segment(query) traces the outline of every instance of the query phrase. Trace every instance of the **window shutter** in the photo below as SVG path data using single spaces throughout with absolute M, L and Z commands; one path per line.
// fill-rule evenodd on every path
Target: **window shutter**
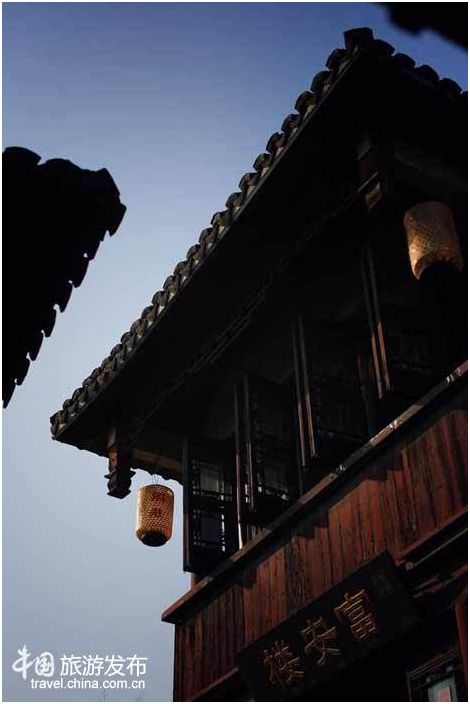
M 296 371 L 297 401 L 304 483 L 304 490 L 309 488 L 327 471 L 331 471 L 367 439 L 367 427 L 363 397 L 359 379 L 358 366 L 357 331 L 353 326 L 326 324 L 323 320 L 306 326 L 303 316 L 299 316 L 294 326 L 293 340 Z
M 253 526 L 265 526 L 286 509 L 298 495 L 298 478 L 293 426 L 294 418 L 293 400 L 289 391 L 279 384 L 246 374 L 243 380 L 237 385 L 236 394 L 237 440 L 237 454 L 241 513 L 242 521 L 245 525 L 245 541 L 250 535 L 249 529 L 247 537 L 246 523 Z
M 233 443 L 215 440 L 198 441 L 187 438 L 183 460 L 184 469 L 184 569 L 201 575 L 208 572 L 238 549 L 238 535 L 235 482 L 235 457 Z
M 404 257 L 405 247 L 401 257 L 392 251 L 373 252 L 372 247 L 367 247 L 363 257 L 362 266 L 364 289 L 367 306 L 371 344 L 381 422 L 381 426 L 397 417 L 412 401 L 417 399 L 439 381 L 440 373 L 439 368 L 444 355 L 444 335 L 440 333 L 439 313 L 424 287 L 413 277 L 409 264 Z

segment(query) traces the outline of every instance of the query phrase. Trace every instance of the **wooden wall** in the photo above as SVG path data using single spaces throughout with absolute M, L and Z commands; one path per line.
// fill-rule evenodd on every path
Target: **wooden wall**
M 223 592 L 201 607 L 199 613 L 175 628 L 175 701 L 188 701 L 234 668 L 236 653 L 271 629 L 298 609 L 308 604 L 386 548 L 396 559 L 407 548 L 465 506 L 467 502 L 467 413 L 455 408 L 430 426 L 421 435 L 388 450 L 346 483 L 324 503 L 287 532 L 277 544 L 271 545 L 251 563 L 244 565 Z

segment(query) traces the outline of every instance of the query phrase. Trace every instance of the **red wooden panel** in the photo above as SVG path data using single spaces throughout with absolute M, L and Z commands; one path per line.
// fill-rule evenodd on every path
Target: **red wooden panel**
M 220 677 L 230 670 L 233 666 L 235 643 L 235 637 L 233 615 L 233 592 L 229 587 L 223 596 L 222 603 L 222 607 L 219 611 L 219 617 L 218 628 L 219 634 L 223 635 L 223 643 L 220 643 L 220 649 L 219 672 L 218 677 Z
M 451 468 L 450 477 L 452 494 L 455 498 L 455 506 L 459 508 L 467 505 L 468 498 L 467 494 L 468 488 L 468 423 L 467 412 L 462 410 L 457 410 L 450 413 L 445 419 L 446 425 L 445 432 L 442 433 L 441 439 Z
M 254 591 L 253 598 L 257 605 L 257 611 L 258 625 L 256 629 L 257 637 L 269 630 L 287 615 L 286 604 L 286 577 L 284 547 L 279 547 L 268 558 L 258 564 L 256 571 L 256 579 L 253 587 Z
M 242 569 L 240 575 L 184 626 L 177 626 L 175 640 L 175 698 L 187 700 L 235 667 L 235 657 L 238 652 L 299 609 L 308 604 L 387 547 L 394 554 L 398 554 L 466 504 L 466 415 L 464 411 L 454 411 L 403 449 L 397 448 L 360 473 L 327 501 L 303 518 L 296 527 L 290 529 L 290 539 L 286 544 L 270 546 Z
M 210 658 L 210 670 L 212 674 L 211 680 L 213 681 L 219 678 L 223 674 L 221 671 L 221 659 L 222 655 L 221 648 L 221 639 L 225 637 L 226 624 L 221 624 L 221 606 L 222 596 L 212 602 L 212 615 L 211 622 L 212 626 L 211 631 L 211 643 L 207 653 L 208 658 Z
M 184 632 L 184 641 L 183 645 L 185 652 L 185 658 L 184 669 L 182 673 L 182 689 L 184 696 L 183 702 L 194 692 L 196 691 L 197 684 L 194 678 L 194 661 L 198 654 L 195 653 L 194 640 L 194 618 L 186 626 Z
M 356 566 L 355 549 L 353 538 L 353 524 L 354 518 L 352 508 L 352 493 L 348 492 L 337 504 L 341 550 L 342 554 L 342 575 L 345 577 L 354 571 Z
M 324 591 L 324 572 L 326 568 L 323 562 L 322 543 L 322 534 L 325 530 L 324 526 L 326 511 L 320 512 L 316 509 L 314 513 L 309 519 L 307 535 L 309 539 L 306 546 L 306 550 L 308 563 L 308 593 L 306 603 L 314 599 Z
M 399 511 L 397 501 L 395 484 L 393 476 L 394 472 L 393 455 L 381 462 L 382 471 L 381 478 L 379 482 L 379 490 L 382 508 L 382 516 L 385 527 L 385 540 L 386 546 L 392 555 L 400 553 L 403 541 L 400 528 Z
M 343 550 L 340 525 L 340 507 L 338 503 L 333 503 L 328 506 L 329 530 L 329 540 L 331 556 L 332 578 L 334 583 L 341 581 L 344 576 L 344 567 Z
M 270 571 L 273 558 L 272 556 L 258 566 L 258 571 L 260 578 L 258 585 L 258 591 L 257 593 L 259 613 L 262 617 L 260 620 L 260 628 L 258 632 L 259 637 L 263 633 L 272 628 L 273 622 L 273 613 L 276 585 L 272 583 Z
M 175 680 L 183 701 L 193 698 L 196 694 L 235 667 L 235 654 L 244 647 L 243 592 L 239 585 L 231 585 L 226 591 L 204 606 L 200 613 L 184 627 L 184 656 L 182 659 L 180 650 L 178 672 L 175 671 Z M 185 659 L 184 668 L 180 665 Z
M 204 668 L 204 660 L 205 644 L 203 638 L 203 615 L 199 613 L 194 622 L 194 649 L 191 655 L 192 667 L 194 675 L 194 686 L 197 691 L 200 688 L 203 680 Z M 185 677 L 184 672 L 182 677 Z
M 362 557 L 362 561 L 365 562 L 371 559 L 373 555 L 373 544 L 371 520 L 370 491 L 370 479 L 364 479 L 359 485 L 357 489 L 359 522 L 361 533 Z
M 256 604 L 254 602 L 254 592 L 253 588 L 256 575 L 256 569 L 254 565 L 251 565 L 244 569 L 243 592 L 244 633 L 244 645 L 247 645 L 255 640 L 255 629 L 257 614 Z
M 401 540 L 400 541 L 400 549 L 404 549 L 408 545 L 412 544 L 416 539 L 416 512 L 414 504 L 414 500 L 410 485 L 410 471 L 408 463 L 404 461 L 404 458 L 399 450 L 395 449 L 393 453 L 393 468 L 392 477 L 398 508 L 399 506 L 398 516 Z
M 204 650 L 205 670 L 210 676 L 208 681 L 204 681 L 202 684 L 203 688 L 212 681 L 216 680 L 220 675 L 220 641 L 224 634 L 219 631 L 218 615 L 220 610 L 220 599 L 216 599 L 210 603 L 209 622 L 209 641 L 204 640 Z
M 178 626 L 179 634 L 179 644 L 180 658 L 179 687 L 179 695 L 180 701 L 184 701 L 186 692 L 185 685 L 186 682 L 185 677 L 185 671 L 187 663 L 190 653 L 187 653 L 186 645 L 185 640 L 186 626 Z
M 285 547 L 286 592 L 286 611 L 289 616 L 308 603 L 310 592 L 310 577 L 309 572 L 312 568 L 308 556 L 307 546 L 313 539 L 313 527 L 309 518 L 309 521 L 304 521 L 292 531 L 289 543 Z
M 233 659 L 231 665 L 233 668 L 235 665 L 235 655 L 245 646 L 244 625 L 244 615 L 243 592 L 243 588 L 239 583 L 233 585 L 231 591 L 233 596 L 232 607 L 232 617 L 234 637 Z
M 317 569 L 321 571 L 322 580 L 321 585 L 321 589 L 311 596 L 314 598 L 327 590 L 333 585 L 332 552 L 330 538 L 329 515 L 328 510 L 324 506 L 315 511 L 316 519 L 316 534 L 318 539 L 321 544 L 320 561 L 317 565 Z
M 428 431 L 423 439 L 426 449 L 426 455 L 425 459 L 429 466 L 431 481 L 432 498 L 437 525 L 440 525 L 459 508 L 459 496 L 454 491 L 452 478 L 455 473 L 455 469 L 452 465 L 452 457 L 448 450 L 446 441 L 449 431 L 449 423 L 448 419 L 442 419 L 432 430 Z
M 371 537 L 371 547 L 372 555 L 377 555 L 385 549 L 385 533 L 384 518 L 382 512 L 380 489 L 381 476 L 382 472 L 376 467 L 372 467 L 368 474 L 370 505 Z
M 182 680 L 182 674 L 184 663 L 184 650 L 181 646 L 181 634 L 184 627 L 178 625 L 175 627 L 174 644 L 174 676 L 173 695 L 174 701 L 183 701 Z
M 407 447 L 403 449 L 403 454 L 409 464 L 411 476 L 411 482 L 416 509 L 417 525 L 417 533 L 418 537 L 432 531 L 436 526 L 436 520 L 434 506 L 432 500 L 432 487 L 431 483 L 430 470 L 425 458 L 426 449 L 423 435 Z
M 290 575 L 286 574 L 285 555 L 284 547 L 280 547 L 268 560 L 269 574 L 270 600 L 271 605 L 270 614 L 270 620 L 269 630 L 287 617 L 287 607 L 286 580 L 290 579 Z
M 359 482 L 355 488 L 351 498 L 352 518 L 352 538 L 354 547 L 355 563 L 355 568 L 359 569 L 365 561 L 364 558 L 363 532 L 361 510 L 361 490 L 362 482 Z
M 219 611 L 219 633 L 224 636 L 221 638 L 220 649 L 221 656 L 220 659 L 220 676 L 229 671 L 233 666 L 233 652 L 235 645 L 235 636 L 233 616 L 234 607 L 233 600 L 233 592 L 230 587 L 221 598 L 222 607 Z
M 418 537 L 418 525 L 417 514 L 418 510 L 414 496 L 413 483 L 413 475 L 408 455 L 401 451 L 401 462 L 403 469 L 403 477 L 404 495 L 408 497 L 409 501 L 408 505 L 410 522 L 410 528 L 409 537 L 403 536 L 404 543 L 404 547 L 408 546 L 416 541 Z

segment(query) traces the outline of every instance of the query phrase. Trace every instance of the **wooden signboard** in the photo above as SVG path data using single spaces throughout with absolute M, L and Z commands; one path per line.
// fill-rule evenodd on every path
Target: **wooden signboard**
M 252 691 L 256 701 L 288 701 L 296 699 L 321 682 L 337 674 L 348 665 L 364 657 L 372 650 L 389 640 L 402 634 L 419 620 L 418 612 L 400 580 L 397 568 L 389 554 L 385 552 L 373 559 L 362 568 L 306 607 L 300 610 L 264 636 L 244 649 L 238 656 L 238 664 L 242 675 Z

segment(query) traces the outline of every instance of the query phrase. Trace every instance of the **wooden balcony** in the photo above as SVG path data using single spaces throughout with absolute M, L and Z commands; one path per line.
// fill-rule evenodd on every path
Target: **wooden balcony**
M 467 367 L 466 363 L 389 425 L 310 491 L 259 535 L 163 613 L 162 620 L 176 624 L 174 700 L 179 701 L 233 699 L 236 685 L 240 681 L 236 657 L 238 653 L 300 609 L 318 598 L 386 549 L 402 573 L 413 597 L 419 599 L 419 588 L 410 577 L 420 571 L 413 568 L 435 550 L 444 550 L 464 532 L 467 500 L 467 422 L 466 399 Z M 458 567 L 443 580 L 460 580 L 462 570 Z M 224 696 L 224 687 L 230 687 L 231 695 Z

